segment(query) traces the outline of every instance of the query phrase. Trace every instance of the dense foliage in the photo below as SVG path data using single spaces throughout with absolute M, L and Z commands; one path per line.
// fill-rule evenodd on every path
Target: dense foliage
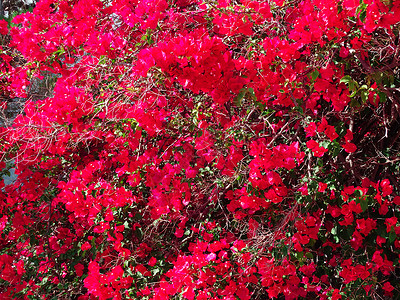
M 400 294 L 400 185 L 400 73 L 400 1 L 376 0 L 274 0 L 267 1 L 239 0 L 41 0 L 33 11 L 15 17 L 10 25 L 0 20 L 0 91 L 3 110 L 12 97 L 30 97 L 30 82 L 52 73 L 58 76 L 51 96 L 43 100 L 26 102 L 25 113 L 18 116 L 11 127 L 0 128 L 0 167 L 4 174 L 12 161 L 19 178 L 12 184 L 0 188 L 0 295 L 5 299 L 238 299 L 296 298 L 341 299 L 392 298 Z

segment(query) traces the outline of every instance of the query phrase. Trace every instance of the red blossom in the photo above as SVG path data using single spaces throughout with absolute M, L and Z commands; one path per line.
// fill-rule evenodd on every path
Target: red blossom
M 308 148 L 312 150 L 314 155 L 314 156 L 318 157 L 322 157 L 328 150 L 326 148 L 319 146 L 319 145 L 316 141 L 312 140 L 309 140 L 306 144 Z
M 355 144 L 351 143 L 345 143 L 347 144 L 343 144 L 342 146 L 345 150 L 348 153 L 352 153 L 356 152 L 357 148 Z
M 80 277 L 83 275 L 84 267 L 81 263 L 79 263 L 74 266 L 75 270 L 77 276 Z
M 394 288 L 389 282 L 385 282 L 382 287 L 382 288 L 385 292 L 390 293 L 394 290 Z

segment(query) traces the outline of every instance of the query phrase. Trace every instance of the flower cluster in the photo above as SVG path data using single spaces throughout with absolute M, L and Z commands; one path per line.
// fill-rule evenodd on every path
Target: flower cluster
M 33 11 L 16 16 L 11 25 L 0 20 L 0 98 L 27 97 L 24 113 L 19 115 L 10 127 L 0 128 L 0 174 L 5 175 L 12 164 L 18 179 L 8 185 L 0 183 L 0 299 L 232 299 L 355 299 L 393 296 L 400 293 L 400 207 L 399 68 L 399 47 L 400 1 L 354 0 L 331 1 L 309 0 L 238 1 L 188 0 L 41 0 Z M 35 101 L 29 82 L 46 80 L 49 74 L 56 78 L 50 97 Z M 7 103 L 0 102 L 0 113 Z

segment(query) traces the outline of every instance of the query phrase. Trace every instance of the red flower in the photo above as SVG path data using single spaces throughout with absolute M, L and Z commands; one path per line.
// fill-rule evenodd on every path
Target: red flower
M 338 289 L 335 289 L 332 294 L 331 299 L 331 300 L 335 300 L 342 299 L 342 295 L 341 297 L 340 292 Z
M 306 137 L 311 137 L 316 135 L 316 129 L 317 127 L 315 122 L 310 122 L 310 124 L 306 127 L 304 129 L 306 132 Z
M 394 288 L 389 282 L 385 282 L 383 286 L 382 287 L 383 290 L 389 293 L 391 293 L 394 289 Z
M 19 261 L 15 264 L 17 268 L 17 271 L 18 275 L 21 275 L 25 273 L 26 272 L 24 268 L 24 262 L 25 261 L 21 260 Z
M 8 23 L 4 20 L 0 20 L 0 34 L 5 35 L 8 33 Z
M 341 209 L 336 206 L 334 206 L 328 205 L 327 211 L 326 212 L 331 214 L 332 216 L 332 217 L 336 218 L 340 216 L 341 214 Z
M 148 263 L 149 266 L 153 266 L 157 263 L 157 259 L 155 257 L 151 257 Z
M 389 195 L 393 192 L 393 188 L 390 184 L 390 181 L 387 179 L 385 179 L 380 182 L 380 186 L 382 190 L 382 196 L 385 197 Z
M 136 266 L 135 269 L 136 272 L 140 272 L 143 276 L 151 276 L 150 270 L 149 272 L 146 267 L 141 264 L 140 264 Z
M 385 223 L 387 227 L 387 232 L 390 232 L 393 226 L 394 227 L 395 227 L 397 223 L 398 219 L 395 217 L 390 217 L 392 218 L 387 218 L 385 221 Z
M 335 139 L 340 136 L 336 133 L 336 132 L 334 127 L 330 125 L 327 125 L 325 131 L 324 131 L 327 136 L 331 141 L 335 140 Z
M 319 182 L 318 185 L 318 192 L 322 192 L 321 193 L 325 191 L 327 187 L 327 184 L 322 182 Z
M 379 246 L 382 247 L 382 244 L 386 242 L 386 239 L 380 236 L 377 236 L 376 241 Z
M 90 246 L 89 242 L 84 242 L 86 243 L 82 244 L 81 249 L 83 251 L 89 250 L 91 248 L 91 244 Z
M 347 131 L 347 132 L 345 136 L 344 137 L 344 138 L 346 142 L 351 142 L 349 141 L 353 140 L 353 135 L 352 130 L 351 132 L 348 128 Z
M 80 263 L 79 263 L 74 266 L 75 270 L 76 273 L 78 277 L 81 277 L 83 274 L 84 266 Z
M 246 300 L 250 299 L 250 297 L 249 290 L 245 287 L 243 286 L 239 288 L 236 292 L 236 294 L 239 298 L 240 299 Z
M 308 148 L 312 150 L 315 157 L 321 157 L 329 150 L 325 148 L 320 146 L 319 145 L 316 141 L 312 140 L 309 140 L 306 144 Z
M 354 153 L 357 149 L 356 145 L 352 143 L 347 142 L 346 144 L 342 145 L 342 146 L 348 154 L 349 153 Z
M 357 225 L 357 229 L 359 229 L 361 234 L 362 233 L 365 237 L 366 236 L 374 229 L 376 229 L 376 221 L 370 218 L 366 218 L 368 219 L 360 219 L 356 220 Z
M 175 236 L 179 238 L 181 238 L 183 236 L 184 232 L 184 230 L 179 228 L 177 228 L 175 232 Z
M 344 58 L 348 57 L 349 53 L 350 53 L 348 49 L 344 47 L 341 47 L 341 49 L 339 55 L 340 57 Z

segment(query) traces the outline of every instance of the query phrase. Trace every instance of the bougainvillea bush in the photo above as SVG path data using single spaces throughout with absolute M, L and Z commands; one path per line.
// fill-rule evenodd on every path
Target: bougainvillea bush
M 255 299 L 391 299 L 400 296 L 400 70 L 400 1 L 378 0 L 273 0 L 267 1 L 239 0 L 41 0 L 33 11 L 15 17 L 10 25 L 0 20 L 0 92 L 4 98 L 28 97 L 24 112 L 9 127 L 0 129 L 1 170 L 13 166 L 18 177 L 12 185 L 0 185 L 0 294 L 3 299 Z M 50 73 L 57 77 L 51 97 L 30 102 L 30 83 Z

